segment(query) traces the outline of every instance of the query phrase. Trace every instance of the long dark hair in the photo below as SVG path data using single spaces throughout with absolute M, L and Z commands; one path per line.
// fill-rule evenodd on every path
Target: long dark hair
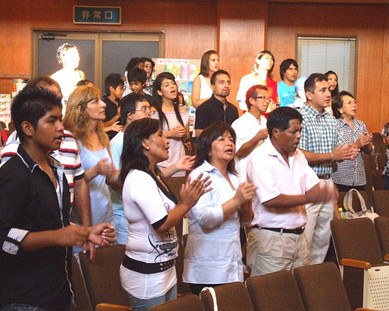
M 218 55 L 218 53 L 214 50 L 209 50 L 203 54 L 201 60 L 200 71 L 199 76 L 200 74 L 203 75 L 204 77 L 208 77 L 210 76 L 209 69 L 209 60 L 210 56 L 214 54 Z
M 169 130 L 170 130 L 169 122 L 168 121 L 166 117 L 166 116 L 162 110 L 162 96 L 158 94 L 158 91 L 162 91 L 161 90 L 162 81 L 165 79 L 172 80 L 175 84 L 175 79 L 174 75 L 168 72 L 163 72 L 159 74 L 158 74 L 154 82 L 153 87 L 153 93 L 152 104 L 156 109 L 158 113 L 159 119 L 160 127 L 163 128 L 164 121 L 166 123 Z M 183 122 L 179 109 L 178 100 L 176 97 L 173 104 L 176 117 L 178 121 L 181 125 L 185 127 L 184 122 Z M 177 95 L 178 93 L 178 87 L 177 89 Z
M 120 178 L 123 184 L 126 177 L 130 170 L 135 169 L 143 171 L 147 173 L 152 174 L 149 167 L 149 159 L 145 156 L 142 144 L 143 140 L 149 138 L 153 134 L 157 132 L 160 128 L 159 123 L 157 120 L 149 118 L 145 118 L 139 120 L 133 121 L 127 128 L 124 134 L 123 145 L 123 149 L 121 157 L 121 165 L 122 169 L 120 173 Z M 159 173 L 158 169 L 156 167 L 156 172 Z
M 213 142 L 227 131 L 230 133 L 233 138 L 235 145 L 236 141 L 236 134 L 232 127 L 228 123 L 221 121 L 212 124 L 203 130 L 198 138 L 197 143 L 197 152 L 195 164 L 194 166 L 195 168 L 199 166 L 205 161 L 210 162 L 210 158 L 209 154 L 210 154 Z M 236 175 L 237 173 L 235 169 L 235 161 L 231 160 L 228 164 L 227 171 Z
M 333 97 L 337 95 L 338 95 L 339 91 L 339 81 L 338 76 L 334 71 L 330 70 L 328 71 L 324 74 L 327 80 L 328 80 L 329 75 L 333 74 L 334 75 L 335 75 L 337 80 L 337 84 L 334 90 L 331 91 L 331 96 Z

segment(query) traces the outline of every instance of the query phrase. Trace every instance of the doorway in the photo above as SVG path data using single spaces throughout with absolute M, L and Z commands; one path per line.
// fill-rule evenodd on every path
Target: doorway
M 80 54 L 80 62 L 79 69 L 85 72 L 86 78 L 93 81 L 95 85 L 103 91 L 104 89 L 104 78 L 111 73 L 119 73 L 124 76 L 125 68 L 131 57 L 146 57 L 151 58 L 160 57 L 164 57 L 164 33 L 96 33 L 39 31 L 33 31 L 33 67 L 32 69 L 33 77 L 39 75 L 51 75 L 62 67 L 56 60 L 56 52 L 58 47 L 64 43 L 69 43 L 77 46 Z

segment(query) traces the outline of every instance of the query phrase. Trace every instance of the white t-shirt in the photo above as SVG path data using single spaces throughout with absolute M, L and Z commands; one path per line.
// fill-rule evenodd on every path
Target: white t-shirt
M 164 233 L 157 233 L 152 226 L 152 225 L 166 216 L 168 212 L 174 209 L 176 205 L 158 186 L 155 180 L 148 173 L 138 170 L 131 170 L 127 176 L 124 183 L 122 196 L 124 205 L 124 212 L 129 224 L 129 236 L 126 248 L 126 255 L 131 258 L 146 263 L 154 263 L 165 262 L 176 258 L 178 251 L 178 242 L 175 227 Z M 175 266 L 169 269 L 159 273 L 147 274 L 140 273 L 133 271 L 121 266 L 120 272 L 122 287 L 133 296 L 142 299 L 150 299 L 163 295 L 177 283 L 176 272 Z

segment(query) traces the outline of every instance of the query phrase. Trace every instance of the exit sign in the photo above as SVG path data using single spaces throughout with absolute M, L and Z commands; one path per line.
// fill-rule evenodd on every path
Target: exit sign
M 74 6 L 73 17 L 73 24 L 100 24 L 117 25 L 121 25 L 121 7 L 113 7 L 107 6 L 109 7 L 97 6 Z

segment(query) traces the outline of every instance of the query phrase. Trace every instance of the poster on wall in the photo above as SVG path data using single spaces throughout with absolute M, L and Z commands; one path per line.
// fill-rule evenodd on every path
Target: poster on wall
M 183 59 L 161 58 L 154 58 L 153 60 L 155 63 L 155 69 L 154 76 L 156 76 L 162 72 L 168 72 L 172 73 L 175 77 L 179 92 L 183 93 L 187 106 L 192 106 L 191 101 L 191 94 L 193 82 L 194 78 L 199 74 L 200 70 L 200 59 Z

